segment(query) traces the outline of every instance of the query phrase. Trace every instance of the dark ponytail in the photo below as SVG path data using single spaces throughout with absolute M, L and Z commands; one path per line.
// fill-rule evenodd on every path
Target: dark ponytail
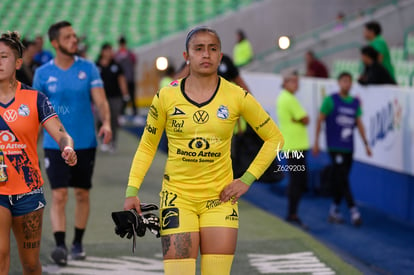
M 21 39 L 20 34 L 16 31 L 10 32 L 10 31 L 6 33 L 1 34 L 0 41 L 4 43 L 14 51 L 15 53 L 16 58 L 22 58 L 24 47 L 21 41 Z

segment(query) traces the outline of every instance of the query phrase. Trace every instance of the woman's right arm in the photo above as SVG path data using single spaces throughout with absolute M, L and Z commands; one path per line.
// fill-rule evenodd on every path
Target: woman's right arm
M 165 127 L 166 119 L 166 114 L 163 108 L 160 97 L 160 92 L 154 96 L 148 115 L 145 128 L 139 145 L 133 160 L 130 171 L 128 185 L 126 191 L 126 197 L 124 205 L 124 210 L 135 209 L 139 213 L 141 213 L 140 206 L 140 202 L 137 196 L 139 189 L 156 153 L 158 145 Z

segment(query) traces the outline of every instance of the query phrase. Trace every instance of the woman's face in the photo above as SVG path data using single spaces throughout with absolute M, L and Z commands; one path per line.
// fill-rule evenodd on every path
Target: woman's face
M 189 42 L 188 51 L 185 55 L 186 60 L 190 62 L 189 64 L 191 72 L 193 72 L 202 75 L 208 75 L 217 74 L 217 70 L 221 60 L 222 55 L 220 47 L 221 47 L 220 43 L 217 37 L 213 33 L 207 32 L 200 32 L 193 35 Z
M 7 80 L 9 80 L 15 73 L 16 69 L 19 69 L 21 65 L 21 59 L 16 59 L 15 53 L 9 46 L 2 42 L 0 42 L 0 81 Z

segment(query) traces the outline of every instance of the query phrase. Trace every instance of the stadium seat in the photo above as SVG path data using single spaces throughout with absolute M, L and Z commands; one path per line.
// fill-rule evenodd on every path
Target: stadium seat
M 411 35 L 408 35 L 406 43 L 407 51 L 408 54 L 410 58 L 414 57 L 414 34 L 409 34 Z
M 398 62 L 404 60 L 404 49 L 401 47 L 391 47 L 390 52 L 392 62 Z
M 358 79 L 359 76 L 361 71 L 361 66 L 362 66 L 359 60 L 355 59 L 340 59 L 333 62 L 333 73 L 332 77 L 336 78 L 340 73 L 345 71 L 350 72 L 354 79 Z
M 84 0 L 50 1 L 46 0 L 28 1 L 2 0 L 0 4 L 0 21 L 4 30 L 17 30 L 25 36 L 32 39 L 39 34 L 45 35 L 50 25 L 54 22 L 61 20 L 71 21 L 79 36 L 86 36 L 89 44 L 88 55 L 93 61 L 97 57 L 101 44 L 105 42 L 115 44 L 120 35 L 126 36 L 131 47 L 135 47 L 150 43 L 177 32 L 188 28 L 193 25 L 201 23 L 214 17 L 250 4 L 255 0 L 170 0 L 128 0 L 116 2 L 117 8 L 113 8 L 113 0 Z M 51 49 L 50 43 L 45 43 L 45 49 Z
M 409 86 L 410 84 L 410 79 L 412 75 L 414 72 L 414 62 L 400 61 L 396 62 L 394 62 L 396 79 L 397 83 L 402 86 Z

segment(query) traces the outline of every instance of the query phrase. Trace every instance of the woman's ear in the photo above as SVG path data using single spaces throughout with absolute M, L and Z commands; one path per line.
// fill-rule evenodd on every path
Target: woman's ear
M 187 52 L 183 52 L 183 56 L 185 61 L 188 66 L 190 62 L 189 60 L 189 57 Z
M 16 70 L 19 70 L 21 67 L 23 63 L 23 59 L 22 58 L 18 58 L 16 61 Z

